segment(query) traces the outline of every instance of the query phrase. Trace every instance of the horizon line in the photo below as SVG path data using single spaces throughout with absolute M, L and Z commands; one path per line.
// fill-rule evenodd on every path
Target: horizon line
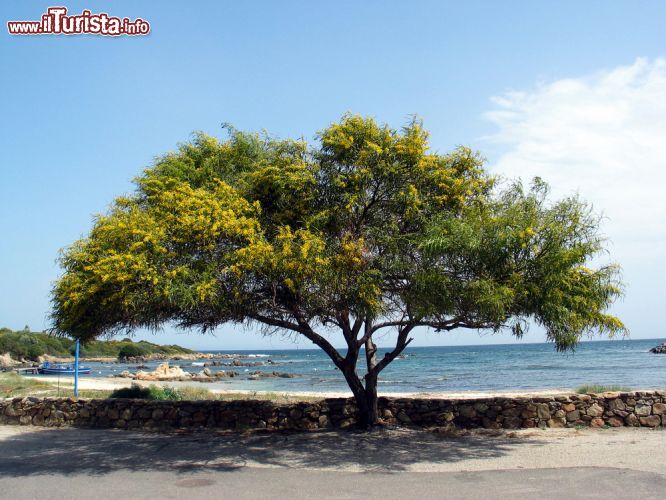
M 450 345 L 409 346 L 404 350 L 419 348 L 457 347 L 479 347 L 502 346 L 530 345 L 543 344 L 554 344 L 550 340 L 543 342 L 525 342 L 521 344 L 517 343 L 480 344 Z M 302 348 L 298 347 L 280 348 L 254 348 L 232 349 L 191 349 L 199 352 L 215 352 L 238 351 L 274 351 L 301 350 L 322 351 L 317 346 Z M 579 344 L 597 342 L 637 341 L 646 341 L 650 340 L 659 341 L 666 341 L 666 337 L 660 337 L 658 338 L 627 338 L 605 339 L 591 339 L 580 341 Z M 378 349 L 390 349 L 394 346 L 378 346 Z M 341 347 L 333 346 L 338 350 L 346 350 L 346 346 Z

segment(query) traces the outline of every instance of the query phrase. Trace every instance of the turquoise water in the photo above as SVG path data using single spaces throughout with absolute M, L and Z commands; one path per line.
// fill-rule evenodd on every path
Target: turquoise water
M 581 342 L 574 353 L 557 353 L 551 343 L 445 347 L 423 347 L 407 348 L 404 359 L 397 359 L 382 372 L 379 383 L 380 391 L 393 392 L 506 391 L 513 390 L 570 389 L 589 383 L 622 385 L 633 389 L 666 387 L 666 355 L 649 354 L 649 349 L 661 343 L 664 339 Z M 244 360 L 265 363 L 256 367 L 218 367 L 212 368 L 238 371 L 242 376 L 206 385 L 227 389 L 271 391 L 348 391 L 342 375 L 321 350 L 299 349 L 298 350 L 208 351 L 213 352 L 240 354 L 252 357 Z M 93 376 L 106 376 L 127 369 L 134 370 L 131 365 L 92 363 Z M 300 375 L 290 379 L 274 378 L 252 381 L 247 379 L 248 373 L 256 370 L 285 372 Z M 200 362 L 174 361 L 186 371 L 196 372 L 201 370 Z M 158 363 L 148 363 L 151 369 Z M 387 349 L 380 349 L 380 357 Z M 266 364 L 269 359 L 275 364 Z

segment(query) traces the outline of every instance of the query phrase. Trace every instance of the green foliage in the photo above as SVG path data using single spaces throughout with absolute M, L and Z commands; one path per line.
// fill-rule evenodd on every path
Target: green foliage
M 118 359 L 122 359 L 133 358 L 147 355 L 147 350 L 138 345 L 132 343 L 132 344 L 123 345 L 120 349 L 118 353 Z
M 496 329 L 509 325 L 518 337 L 524 333 L 529 318 L 544 327 L 549 338 L 561 350 L 573 347 L 582 335 L 603 332 L 612 335 L 625 332 L 622 323 L 604 311 L 621 292 L 618 266 L 610 264 L 593 269 L 587 266 L 590 259 L 602 252 L 604 243 L 598 232 L 598 219 L 587 204 L 574 197 L 549 205 L 547 201 L 547 186 L 537 178 L 530 191 L 525 192 L 520 184 L 515 184 L 483 204 L 472 205 L 454 216 L 446 213 L 436 217 L 428 228 L 422 244 L 427 265 L 419 276 L 413 291 L 424 315 L 448 317 L 463 314 Z
M 628 392 L 632 390 L 630 388 L 618 385 L 610 385 L 590 384 L 586 384 L 577 388 L 576 391 L 579 394 L 597 394 L 607 392 Z
M 125 387 L 114 390 L 109 396 L 111 398 L 136 399 L 151 399 L 151 392 L 150 388 L 145 388 L 140 386 L 136 384 L 132 384 L 129 388 Z
M 582 334 L 600 330 L 611 334 L 624 331 L 621 321 L 603 312 L 621 291 L 616 266 L 610 265 L 593 270 L 585 265 L 603 250 L 597 221 L 586 204 L 573 197 L 548 206 L 546 185 L 539 180 L 527 194 L 518 184 L 505 190 L 492 189 L 495 181 L 485 174 L 480 156 L 465 147 L 446 155 L 430 153 L 422 124 L 415 120 L 399 131 L 358 116 L 348 115 L 319 134 L 320 147 L 311 148 L 302 141 L 280 140 L 230 129 L 230 139 L 225 142 L 200 134 L 178 151 L 162 157 L 137 180 L 137 193 L 117 200 L 110 213 L 99 217 L 89 237 L 74 244 L 61 257 L 65 273 L 53 291 L 55 330 L 83 338 L 139 327 L 158 327 L 167 320 L 207 330 L 228 321 L 292 317 L 295 308 L 310 322 L 339 324 L 341 311 L 359 317 L 391 318 L 408 313 L 420 324 L 498 329 L 509 325 L 519 337 L 531 319 L 542 325 L 560 350 L 574 346 Z
M 34 360 L 45 354 L 58 357 L 68 357 L 74 355 L 75 343 L 72 339 L 41 332 L 31 332 L 27 330 L 13 331 L 7 328 L 0 328 L 0 353 L 10 353 L 12 358 Z M 175 345 L 159 345 L 144 341 L 134 343 L 128 339 L 120 341 L 103 341 L 90 339 L 80 345 L 80 357 L 119 357 L 119 353 L 125 349 L 133 349 L 141 352 L 141 356 L 152 354 L 174 355 L 191 353 L 194 351 Z
M 61 263 L 65 271 L 53 291 L 55 330 L 84 339 L 140 327 L 157 328 L 169 320 L 184 327 L 213 328 L 228 321 L 242 322 L 261 317 L 291 316 L 296 303 L 307 318 L 321 324 L 336 322 L 342 309 L 358 316 L 388 316 L 405 307 L 406 290 L 419 267 L 417 241 L 431 218 L 443 212 L 458 213 L 464 206 L 484 200 L 494 182 L 484 173 L 480 156 L 463 147 L 446 156 L 428 152 L 427 134 L 416 119 L 399 131 L 375 124 L 374 120 L 349 115 L 319 134 L 319 148 L 314 148 L 301 141 L 280 140 L 232 130 L 226 143 L 201 134 L 177 152 L 166 155 L 136 180 L 137 190 L 132 196 L 119 198 L 108 214 L 99 216 L 88 238 L 77 242 L 63 253 Z
M 150 389 L 150 399 L 159 400 L 168 400 L 173 401 L 182 400 L 182 396 L 179 390 L 175 388 L 168 386 L 157 386 L 151 385 L 149 389 Z
M 13 332 L 15 331 L 3 327 L 0 331 L 0 353 L 9 353 L 15 359 L 26 359 L 35 360 L 39 355 L 48 354 L 54 356 L 69 356 L 74 343 L 71 339 L 56 337 L 40 332 L 32 332 L 24 330 Z
M 109 397 L 114 398 L 144 399 L 155 400 L 167 400 L 172 401 L 191 400 L 214 399 L 214 395 L 205 388 L 193 388 L 189 387 L 179 388 L 175 388 L 168 386 L 160 386 L 152 385 L 148 387 L 142 387 L 137 384 L 132 384 L 131 387 L 118 389 L 112 392 Z

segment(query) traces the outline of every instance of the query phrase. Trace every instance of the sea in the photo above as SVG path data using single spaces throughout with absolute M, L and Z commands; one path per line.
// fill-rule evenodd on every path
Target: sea
M 648 349 L 665 342 L 665 338 L 644 340 L 581 341 L 574 352 L 558 353 L 551 343 L 430 347 L 407 347 L 403 356 L 391 363 L 379 376 L 379 393 L 510 391 L 571 390 L 587 384 L 617 385 L 630 389 L 666 388 L 666 354 L 651 354 Z M 212 389 L 289 392 L 349 392 L 343 377 L 324 352 L 317 349 L 293 349 L 289 350 L 204 351 L 215 354 L 234 354 L 242 356 L 241 361 L 258 365 L 242 367 L 212 366 L 213 372 L 221 369 L 237 371 L 239 376 L 205 384 Z M 117 363 L 85 363 L 93 369 L 92 377 L 110 377 L 126 370 L 135 371 L 137 366 Z M 254 371 L 277 372 L 295 374 L 295 378 L 265 378 L 251 381 L 247 376 Z M 212 360 L 172 361 L 186 371 L 194 373 L 201 371 L 204 363 Z M 358 372 L 363 372 L 364 357 L 362 351 Z M 150 362 L 145 369 L 152 370 L 160 362 Z M 382 356 L 388 349 L 379 349 L 378 357 Z

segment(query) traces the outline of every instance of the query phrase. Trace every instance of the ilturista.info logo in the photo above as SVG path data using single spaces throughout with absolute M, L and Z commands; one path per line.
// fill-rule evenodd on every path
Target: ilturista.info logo
M 39 21 L 7 21 L 8 32 L 12 35 L 71 35 L 88 34 L 106 36 L 144 36 L 149 34 L 151 28 L 149 22 L 139 18 L 132 20 L 126 17 L 122 18 L 111 16 L 106 13 L 93 13 L 89 10 L 83 10 L 79 15 L 68 15 L 67 7 L 49 7 Z

